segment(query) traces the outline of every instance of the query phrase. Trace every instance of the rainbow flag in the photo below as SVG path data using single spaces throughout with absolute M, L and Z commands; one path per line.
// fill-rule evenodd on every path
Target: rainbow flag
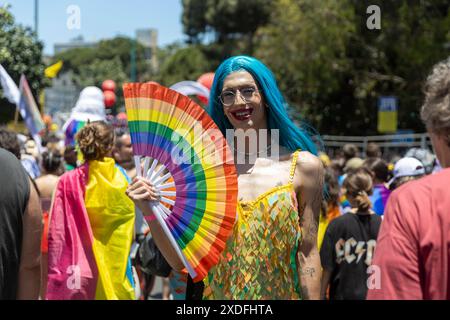
M 389 197 L 391 193 L 391 191 L 383 184 L 378 184 L 380 185 L 375 185 L 373 189 L 373 194 L 369 197 L 372 203 L 372 210 L 378 215 L 383 215 Z
M 78 132 L 85 126 L 87 122 L 84 121 L 80 121 L 72 119 L 63 130 L 64 130 L 65 134 L 65 145 L 68 146 L 75 146 L 76 144 L 75 137 Z
M 88 123 L 85 121 L 81 121 L 73 119 L 71 119 L 62 130 L 65 132 L 65 146 L 72 146 L 76 148 L 77 153 L 77 157 L 80 163 L 83 161 L 83 157 L 81 151 L 80 151 L 76 142 L 76 134 Z
M 47 300 L 135 300 L 134 283 L 131 270 L 130 252 L 134 231 L 134 206 L 132 202 L 125 194 L 129 181 L 123 171 L 115 164 L 113 159 L 107 158 L 103 161 L 92 161 L 62 176 L 56 190 L 54 203 L 50 214 L 48 244 L 48 269 Z
M 20 98 L 18 106 L 20 114 L 24 120 L 27 127 L 30 133 L 33 137 L 38 136 L 41 131 L 45 128 L 45 126 L 38 108 L 33 96 L 30 88 L 25 76 L 22 74 L 19 87 L 20 89 Z

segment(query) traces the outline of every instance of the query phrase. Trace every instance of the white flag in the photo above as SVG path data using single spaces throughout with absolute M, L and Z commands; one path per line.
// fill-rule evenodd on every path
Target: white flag
M 20 100 L 20 94 L 19 90 L 17 86 L 6 71 L 0 63 L 0 81 L 3 91 L 3 95 L 12 103 L 16 105 L 18 105 Z
M 197 82 L 193 81 L 182 81 L 170 87 L 170 89 L 171 89 L 186 96 L 192 95 L 196 95 L 201 96 L 205 98 L 209 98 L 210 91 L 208 88 L 201 84 Z

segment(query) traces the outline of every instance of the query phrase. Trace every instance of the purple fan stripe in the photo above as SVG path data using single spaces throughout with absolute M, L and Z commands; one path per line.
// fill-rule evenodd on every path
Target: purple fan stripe
M 140 133 L 138 134 L 132 133 L 133 139 L 139 137 L 137 141 L 141 141 L 143 143 L 134 144 L 133 148 L 136 155 L 146 156 L 158 159 L 160 163 L 164 164 L 171 174 L 176 184 L 176 189 L 177 195 L 173 211 L 168 220 L 168 225 L 173 227 L 170 229 L 174 234 L 175 239 L 179 240 L 190 223 L 194 212 L 186 208 L 188 205 L 191 209 L 196 207 L 196 202 L 195 198 L 188 199 L 185 195 L 190 194 L 195 196 L 197 187 L 194 174 L 190 165 L 184 164 L 176 164 L 171 157 L 172 149 L 175 153 L 179 148 L 171 142 L 159 136 L 155 136 L 150 133 Z M 184 223 L 176 221 L 180 216 Z M 158 145 L 150 144 L 150 141 L 159 143 Z M 176 229 L 172 226 L 177 226 Z M 181 198 L 179 195 L 183 195 Z

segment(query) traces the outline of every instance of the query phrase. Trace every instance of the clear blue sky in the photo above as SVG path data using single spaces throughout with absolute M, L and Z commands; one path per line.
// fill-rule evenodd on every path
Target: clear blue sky
M 184 39 L 181 20 L 182 12 L 182 4 L 180 0 L 62 0 L 39 0 L 39 37 L 45 44 L 44 52 L 49 55 L 53 55 L 53 47 L 54 43 L 68 42 L 81 34 L 86 41 L 96 41 L 102 39 L 112 38 L 118 35 L 134 36 L 136 29 L 147 28 L 153 28 L 158 30 L 158 45 L 162 46 Z M 35 0 L 0 0 L 0 7 L 9 2 L 17 23 L 34 28 L 34 6 Z M 67 21 L 70 16 L 66 11 L 71 4 L 80 7 L 81 17 L 81 30 L 68 30 Z

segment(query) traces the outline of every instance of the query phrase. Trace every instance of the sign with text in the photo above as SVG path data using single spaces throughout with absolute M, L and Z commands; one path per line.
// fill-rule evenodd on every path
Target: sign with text
M 398 112 L 397 114 L 398 106 L 398 101 L 396 97 L 392 96 L 385 96 L 379 98 L 378 105 L 378 131 L 381 133 L 391 133 L 397 131 L 397 124 Z

